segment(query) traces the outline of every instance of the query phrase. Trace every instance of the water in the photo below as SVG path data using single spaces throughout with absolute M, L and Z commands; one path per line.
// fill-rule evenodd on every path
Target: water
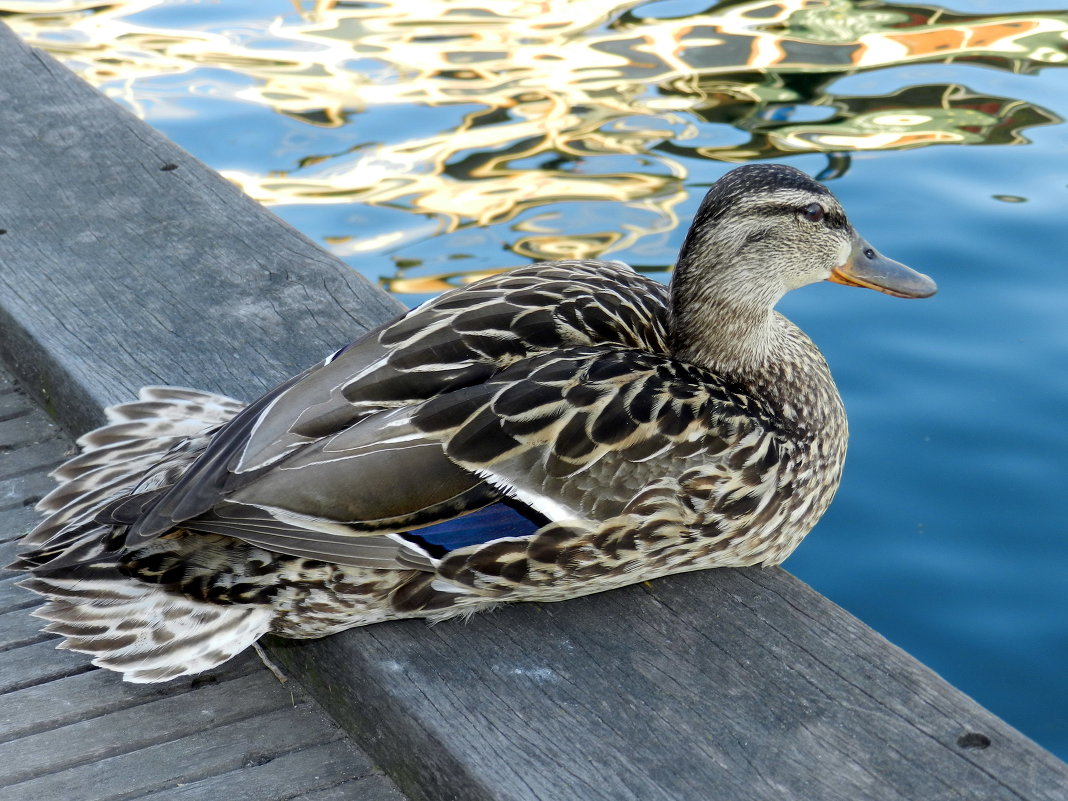
M 1068 91 L 1064 90 L 1068 12 L 1048 2 L 960 1 L 947 8 L 829 0 L 706 4 L 681 0 L 644 3 L 403 0 L 349 4 L 133 0 L 102 6 L 72 0 L 0 2 L 9 23 L 359 270 L 412 303 L 486 273 L 537 258 L 606 255 L 664 277 L 704 188 L 739 160 L 777 159 L 826 176 L 862 234 L 889 255 L 936 277 L 942 289 L 933 300 L 909 302 L 828 284 L 790 294 L 780 307 L 819 343 L 833 368 L 850 414 L 852 438 L 845 479 L 834 506 L 786 567 L 1061 757 L 1068 758 L 1068 530 L 1063 498 L 1068 486 L 1068 272 L 1065 268 Z

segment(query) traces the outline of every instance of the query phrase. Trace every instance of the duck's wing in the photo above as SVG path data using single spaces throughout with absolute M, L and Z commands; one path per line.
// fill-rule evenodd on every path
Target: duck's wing
M 618 263 L 567 262 L 534 265 L 484 280 L 462 290 L 444 295 L 375 331 L 254 402 L 222 429 L 195 463 L 173 486 L 148 499 L 131 500 L 128 517 L 127 547 L 135 547 L 183 523 L 220 517 L 245 486 L 276 486 L 271 473 L 293 479 L 298 468 L 304 472 L 297 493 L 316 485 L 321 499 L 348 497 L 338 484 L 347 474 L 329 448 L 359 454 L 361 481 L 369 482 L 366 497 L 396 497 L 374 521 L 398 516 L 414 524 L 485 506 L 499 495 L 449 459 L 429 456 L 441 443 L 410 427 L 405 414 L 393 411 L 414 408 L 427 400 L 484 384 L 499 372 L 536 354 L 577 346 L 617 347 L 665 353 L 666 288 Z M 407 496 L 393 485 L 368 476 L 417 476 L 426 483 L 417 497 Z M 330 520 L 352 520 L 354 515 L 345 514 Z
M 367 417 L 329 437 L 318 438 L 224 495 L 206 512 L 182 523 L 190 529 L 230 535 L 272 551 L 362 567 L 392 568 L 428 565 L 425 557 L 415 566 L 403 540 L 388 536 L 430 526 L 482 508 L 495 502 L 500 494 L 474 474 L 456 465 L 444 455 L 441 442 L 414 429 L 410 422 L 411 407 L 401 407 Z
M 695 367 L 641 351 L 589 347 L 566 349 L 523 359 L 484 383 L 439 394 L 433 399 L 368 417 L 332 436 L 316 441 L 233 492 L 207 515 L 187 522 L 188 527 L 228 534 L 275 551 L 365 567 L 388 568 L 426 567 L 455 548 L 527 536 L 549 521 L 591 526 L 623 512 L 664 476 L 679 476 L 701 461 L 714 461 L 706 502 L 737 496 L 737 514 L 752 512 L 743 499 L 778 470 L 785 456 L 771 418 L 755 401 Z
M 598 521 L 623 512 L 643 490 L 665 476 L 677 476 L 705 462 L 722 478 L 716 495 L 761 484 L 782 466 L 789 437 L 782 420 L 750 393 L 706 371 L 659 354 L 620 349 L 576 348 L 533 357 L 503 372 L 491 382 L 444 395 L 420 405 L 412 415 L 413 428 L 440 439 L 448 460 L 478 475 L 504 495 L 518 499 L 552 520 Z

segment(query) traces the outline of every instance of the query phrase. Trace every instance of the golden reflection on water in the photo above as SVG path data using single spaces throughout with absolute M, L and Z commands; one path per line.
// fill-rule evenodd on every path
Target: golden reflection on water
M 694 158 L 736 162 L 809 152 L 844 153 L 929 146 L 1022 143 L 1028 127 L 1059 121 L 1053 114 L 1021 99 L 985 96 L 956 83 L 911 85 L 882 95 L 836 95 L 833 82 L 845 75 L 916 63 L 964 61 L 1023 73 L 1067 61 L 1068 14 L 1048 12 L 981 16 L 955 14 L 934 6 L 836 0 L 783 0 L 715 5 L 581 0 L 380 0 L 376 2 L 301 2 L 226 16 L 227 3 L 206 3 L 184 13 L 187 27 L 168 27 L 152 20 L 175 5 L 159 0 L 0 2 L 0 13 L 25 39 L 55 55 L 110 95 L 147 114 L 145 84 L 162 76 L 189 76 L 189 92 L 203 88 L 205 70 L 229 73 L 229 100 L 271 110 L 305 127 L 352 130 L 347 146 L 323 152 L 298 152 L 280 170 L 221 169 L 252 196 L 268 204 L 363 204 L 432 218 L 438 234 L 503 225 L 509 251 L 531 258 L 598 257 L 674 229 Z M 339 233 L 325 240 L 340 255 L 388 253 L 406 240 L 403 230 Z M 388 285 L 397 292 L 432 292 L 481 276 L 485 270 L 414 274 L 402 261 Z M 620 204 L 621 213 L 595 230 L 580 230 L 568 210 L 599 201 Z M 406 126 L 406 109 L 439 109 L 432 125 Z M 390 134 L 367 137 L 360 129 L 379 117 Z

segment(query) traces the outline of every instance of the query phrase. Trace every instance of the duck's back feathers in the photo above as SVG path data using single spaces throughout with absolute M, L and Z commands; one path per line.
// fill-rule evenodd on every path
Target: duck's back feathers
M 572 262 L 535 265 L 488 279 L 459 293 L 442 296 L 334 354 L 326 361 L 261 398 L 216 435 L 201 458 L 151 510 L 130 527 L 130 543 L 143 542 L 209 511 L 215 504 L 297 450 L 306 468 L 317 458 L 304 451 L 339 449 L 370 464 L 369 442 L 383 458 L 400 463 L 417 460 L 414 448 L 428 452 L 431 446 L 415 437 L 403 414 L 390 419 L 388 410 L 410 407 L 432 397 L 481 384 L 503 368 L 536 354 L 572 346 L 620 347 L 666 352 L 666 288 L 621 264 Z M 463 488 L 453 465 L 439 459 L 440 480 L 448 494 L 435 500 L 445 502 Z M 384 414 L 368 428 L 360 428 L 361 420 Z M 357 517 L 344 515 L 331 519 L 351 522 Z

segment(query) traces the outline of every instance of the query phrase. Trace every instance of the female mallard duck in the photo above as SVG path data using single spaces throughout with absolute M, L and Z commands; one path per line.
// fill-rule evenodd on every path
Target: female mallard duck
M 825 362 L 811 340 L 772 308 L 787 290 L 824 280 L 876 289 L 902 298 L 934 294 L 933 281 L 879 254 L 854 231 L 832 193 L 794 168 L 754 164 L 728 172 L 708 192 L 683 243 L 670 290 L 617 262 L 571 261 L 530 265 L 441 296 L 359 340 L 247 406 L 228 398 L 175 388 L 145 388 L 139 401 L 109 409 L 110 424 L 81 438 L 82 453 L 55 471 L 61 485 L 39 504 L 49 517 L 26 537 L 16 568 L 32 571 L 24 585 L 50 599 L 37 613 L 69 647 L 137 682 L 161 681 L 211 668 L 237 654 L 268 631 L 291 637 L 317 637 L 355 626 L 404 617 L 447 618 L 505 601 L 566 599 L 680 571 L 782 562 L 818 520 L 837 489 L 846 448 L 847 418 Z

